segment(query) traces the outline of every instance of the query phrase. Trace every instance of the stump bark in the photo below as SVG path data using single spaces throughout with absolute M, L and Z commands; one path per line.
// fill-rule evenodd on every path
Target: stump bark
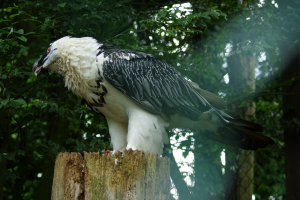
M 84 153 L 84 160 L 80 153 L 60 153 L 56 159 L 52 191 L 52 200 L 127 200 L 148 200 L 152 199 L 163 200 L 170 199 L 170 163 L 168 158 L 162 158 L 157 156 L 157 154 L 145 154 L 141 151 L 126 150 L 122 153 L 117 151 L 114 155 L 109 154 L 100 156 L 100 153 Z

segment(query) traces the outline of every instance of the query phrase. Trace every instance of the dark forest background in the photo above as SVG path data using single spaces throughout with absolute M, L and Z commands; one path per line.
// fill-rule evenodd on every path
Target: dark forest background
M 55 158 L 59 152 L 93 152 L 111 148 L 107 126 L 104 118 L 93 113 L 82 100 L 66 89 L 61 76 L 53 72 L 48 76 L 35 77 L 31 70 L 33 63 L 39 58 L 50 43 L 66 35 L 77 37 L 89 36 L 122 48 L 148 52 L 176 67 L 186 78 L 195 82 L 202 88 L 221 96 L 227 103 L 228 108 L 226 112 L 236 117 L 245 119 L 261 124 L 265 129 L 264 134 L 273 138 L 277 142 L 274 146 L 254 152 L 243 151 L 205 138 L 188 130 L 175 130 L 169 133 L 173 143 L 166 145 L 164 155 L 170 157 L 174 199 L 202 199 L 206 200 L 233 199 L 254 200 L 267 199 L 300 199 L 300 136 L 299 132 L 300 108 L 300 66 L 299 62 L 300 26 L 300 1 L 268 0 L 253 1 L 223 0 L 173 0 L 149 0 L 75 0 L 71 1 L 61 0 L 0 0 L 0 200 L 12 199 L 41 200 L 50 199 Z M 183 152 L 183 157 L 193 155 L 193 162 L 188 163 L 193 172 L 183 172 L 180 167 L 188 164 L 174 158 L 173 152 Z M 227 163 L 221 162 L 220 155 L 225 155 Z

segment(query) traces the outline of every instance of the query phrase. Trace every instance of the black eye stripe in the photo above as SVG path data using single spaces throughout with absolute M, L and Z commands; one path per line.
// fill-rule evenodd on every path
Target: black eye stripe
M 48 58 L 44 60 L 43 59 L 42 63 L 43 65 L 46 61 L 47 59 L 48 61 Z
M 46 49 L 43 54 L 41 58 L 38 62 L 38 66 L 39 66 L 43 65 L 48 58 L 46 60 L 45 57 L 47 57 L 48 53 L 47 52 L 48 48 L 50 48 L 50 52 L 49 53 L 55 50 L 57 50 L 57 48 L 53 49 L 51 49 L 52 43 L 46 48 Z

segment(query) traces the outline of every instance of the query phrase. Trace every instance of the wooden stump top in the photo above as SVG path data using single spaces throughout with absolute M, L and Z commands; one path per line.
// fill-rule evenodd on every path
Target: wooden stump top
M 101 155 L 98 153 L 84 153 L 84 160 L 80 153 L 60 153 L 56 159 L 52 191 L 52 200 L 66 200 L 70 199 L 79 200 L 143 200 L 153 199 L 162 200 L 170 199 L 170 163 L 169 158 L 162 158 L 155 154 L 145 154 L 141 151 L 125 150 L 122 154 L 118 151 L 113 155 L 109 154 Z

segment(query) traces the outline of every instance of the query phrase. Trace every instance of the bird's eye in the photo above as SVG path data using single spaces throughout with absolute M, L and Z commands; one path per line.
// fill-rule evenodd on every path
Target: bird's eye
M 50 47 L 47 49 L 47 53 L 49 54 L 51 50 Z

